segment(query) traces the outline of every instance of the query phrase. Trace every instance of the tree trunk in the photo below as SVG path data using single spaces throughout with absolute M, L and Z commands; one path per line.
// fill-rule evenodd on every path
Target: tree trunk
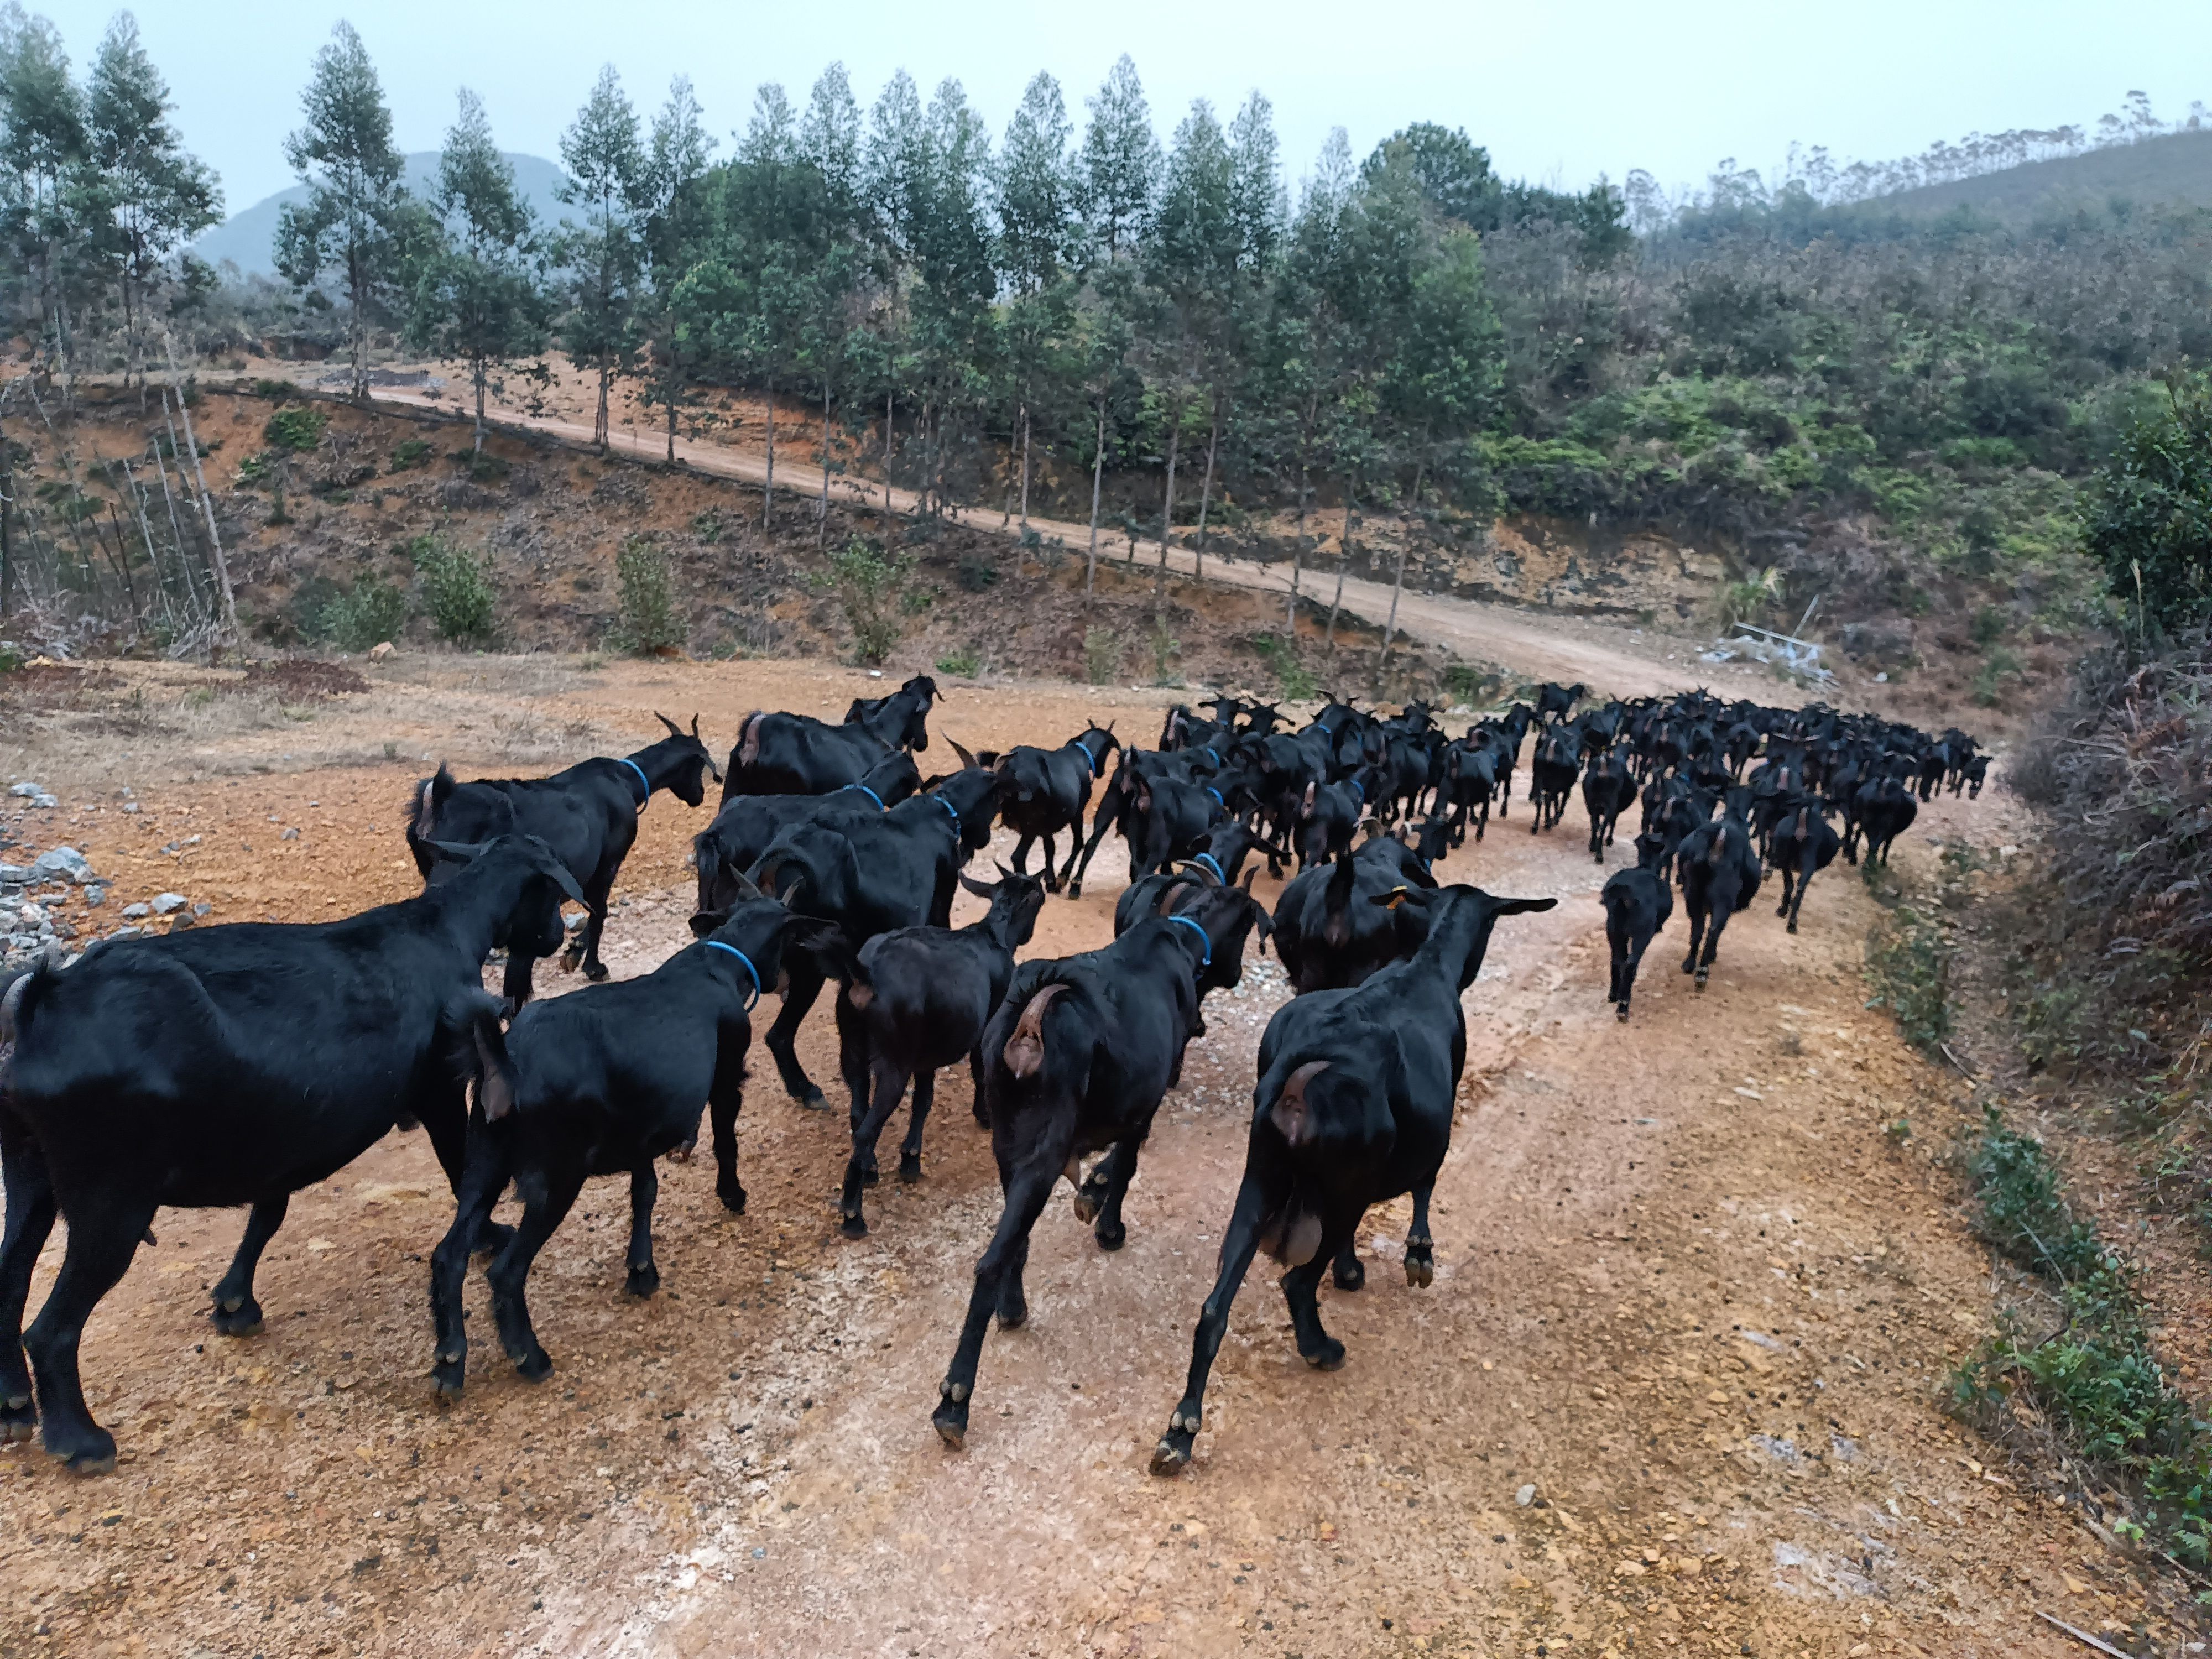
M 592 442 L 603 456 L 607 453 L 610 442 L 610 406 L 611 369 L 607 356 L 603 351 L 599 357 L 598 397 Z
M 472 363 L 472 380 L 475 404 L 474 454 L 481 456 L 485 435 L 485 407 L 487 390 L 488 368 L 485 359 L 478 356 Z
M 1382 668 L 1386 665 L 1395 635 L 1395 623 L 1402 586 L 1407 549 L 1401 544 L 1398 556 L 1384 643 L 1377 669 L 1378 691 Z
M 672 376 L 667 389 L 666 416 L 666 461 L 672 465 L 676 459 L 674 446 L 676 438 L 678 415 Z
M 774 382 L 772 375 L 767 381 L 767 416 L 766 469 L 764 489 L 763 526 L 765 533 L 772 525 L 775 429 L 775 426 Z
M 894 409 L 894 394 L 887 390 L 884 445 L 884 463 L 885 489 L 885 513 L 889 515 L 893 511 L 892 491 L 892 456 Z
M 1020 486 L 1020 526 L 1025 536 L 1029 526 L 1029 507 L 1030 477 L 1030 413 L 1025 402 L 1022 414 L 1022 453 Z
M 167 585 L 164 578 L 157 551 L 150 533 L 150 525 L 146 510 L 145 493 L 131 471 L 127 458 L 119 458 L 119 464 L 132 497 L 156 591 L 162 599 L 162 609 L 173 619 L 173 607 L 169 605 Z
M 349 249 L 349 348 L 351 383 L 350 396 L 356 404 L 366 404 L 368 398 L 368 384 L 366 377 L 366 325 L 365 311 L 368 282 L 359 248 L 354 247 Z M 165 349 L 168 349 L 165 335 Z
M 234 643 L 240 639 L 234 595 L 222 546 L 188 408 L 182 396 L 181 381 L 175 366 L 173 346 L 165 332 L 164 343 L 172 385 L 184 427 L 186 447 L 190 453 L 210 537 L 210 560 L 217 580 L 222 628 L 225 635 Z
M 11 531 L 11 509 L 15 492 L 15 477 L 7 461 L 10 453 L 3 429 L 0 429 L 0 619 L 10 614 L 14 575 L 14 554 Z
M 1180 419 L 1171 427 L 1170 452 L 1167 463 L 1158 567 L 1156 580 L 1153 610 L 1156 631 L 1159 626 L 1164 595 L 1176 468 L 1179 453 Z
M 1307 468 L 1301 464 L 1293 550 L 1293 564 L 1287 611 L 1288 642 L 1294 650 L 1296 643 L 1296 609 L 1299 593 L 1310 487 L 1310 477 Z
M 1333 656 L 1335 648 L 1334 630 L 1340 612 L 1346 567 L 1352 556 L 1352 533 L 1357 479 L 1347 476 L 1346 485 L 1345 520 L 1340 543 L 1338 574 L 1325 636 L 1328 649 Z
M 1105 416 L 1105 398 L 1103 392 L 1098 403 L 1094 465 L 1094 480 L 1090 519 L 1090 541 L 1086 563 L 1085 609 L 1089 610 L 1095 587 L 1103 453 L 1103 437 Z
M 1215 474 L 1216 456 L 1223 416 L 1221 398 L 1217 395 L 1213 403 L 1212 416 L 1206 467 L 1203 477 L 1194 557 L 1194 579 L 1202 580 L 1202 562 L 1206 545 L 1211 486 Z
M 817 549 L 826 544 L 827 517 L 830 505 L 831 382 L 826 374 L 823 382 L 822 436 L 820 457 L 822 483 L 817 517 Z

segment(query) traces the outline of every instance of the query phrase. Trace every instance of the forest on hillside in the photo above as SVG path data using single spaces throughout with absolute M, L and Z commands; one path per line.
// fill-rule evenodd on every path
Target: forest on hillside
M 1729 549 L 1753 608 L 1848 587 L 1862 607 L 1973 609 L 1978 630 L 2079 627 L 2105 603 L 2081 547 L 2076 490 L 2172 376 L 2212 357 L 2212 212 L 2115 200 L 2026 223 L 1896 214 L 1871 191 L 2094 143 L 2125 143 L 2168 131 L 2138 103 L 2098 136 L 2065 128 L 1948 148 L 1891 173 L 1816 163 L 1773 187 L 1727 163 L 1703 191 L 1668 201 L 1644 177 L 1568 193 L 1503 179 L 1466 132 L 1415 123 L 1356 157 L 1340 130 L 1293 184 L 1261 93 L 1227 116 L 1198 101 L 1163 137 L 1127 56 L 1077 112 L 1049 76 L 1033 79 L 1002 133 L 990 133 L 957 80 L 925 92 L 902 73 L 865 106 L 836 64 L 799 100 L 769 84 L 726 155 L 684 76 L 647 112 L 606 70 L 561 141 L 567 210 L 548 226 L 520 203 L 483 105 L 465 91 L 428 198 L 409 196 L 375 65 L 343 23 L 313 63 L 285 158 L 311 193 L 283 216 L 277 282 L 226 280 L 185 250 L 222 210 L 218 184 L 191 155 L 127 13 L 79 77 L 50 24 L 11 3 L 0 13 L 0 291 L 20 380 L 66 400 L 75 375 L 145 377 L 170 339 L 189 365 L 267 349 L 345 362 L 357 393 L 382 353 L 429 355 L 463 366 L 476 403 L 556 352 L 611 391 L 632 391 L 673 434 L 711 422 L 708 393 L 741 386 L 803 401 L 841 452 L 917 489 L 929 510 L 979 500 L 1029 513 L 1049 458 L 1058 516 L 1097 516 L 1109 474 L 1160 531 L 1203 538 L 1267 514 L 1304 556 L 1321 503 L 1399 514 L 1419 538 L 1466 538 L 1503 512 L 1671 529 Z

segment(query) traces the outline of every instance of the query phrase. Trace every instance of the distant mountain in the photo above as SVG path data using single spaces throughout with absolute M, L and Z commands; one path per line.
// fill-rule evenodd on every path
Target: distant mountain
M 192 246 L 197 255 L 218 266 L 225 260 L 234 262 L 241 274 L 274 274 L 273 246 L 283 205 L 306 202 L 309 191 L 298 185 L 246 208 L 204 234 Z M 564 176 L 558 165 L 538 156 L 511 153 L 506 158 L 514 167 L 518 190 L 545 227 L 556 224 L 564 214 L 574 214 L 555 194 Z M 438 152 L 416 152 L 405 157 L 404 179 L 410 193 L 426 198 L 435 191 Z
M 2076 203 L 2100 207 L 2116 197 L 2138 204 L 2184 204 L 2212 208 L 2212 130 L 2178 131 L 2071 155 L 2027 163 L 1972 177 L 1892 193 L 1874 199 L 1882 207 L 1930 216 L 1965 207 L 2003 221 L 2020 221 Z

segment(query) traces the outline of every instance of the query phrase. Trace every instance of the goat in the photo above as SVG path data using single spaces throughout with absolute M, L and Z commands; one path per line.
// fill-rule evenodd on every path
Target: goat
M 902 749 L 924 752 L 929 744 L 926 721 L 939 692 L 933 678 L 917 675 L 889 696 L 872 702 L 855 702 L 844 725 L 833 726 L 811 717 L 786 713 L 754 711 L 745 716 L 730 757 L 723 803 L 738 795 L 825 793 L 858 781 L 889 753 Z
M 405 836 L 409 849 L 426 884 L 438 863 L 430 842 L 474 845 L 508 835 L 534 836 L 550 847 L 579 884 L 588 915 L 580 937 L 568 943 L 562 965 L 597 981 L 609 974 L 599 955 L 610 892 L 636 836 L 638 820 L 653 794 L 664 788 L 693 808 L 704 801 L 703 773 L 722 775 L 698 734 L 696 714 L 689 732 L 657 714 L 670 736 L 625 757 L 592 758 L 544 779 L 456 781 L 446 765 L 416 787 L 410 795 Z M 518 1007 L 532 995 L 532 957 L 510 951 L 502 988 L 511 1006 Z
M 696 941 L 645 976 L 588 988 L 523 1009 L 507 1032 L 479 1005 L 463 1054 L 477 1089 L 453 1224 L 432 1256 L 431 1296 L 436 1347 L 433 1388 L 449 1399 L 463 1391 L 467 1346 L 461 1297 L 470 1249 L 510 1181 L 520 1189 L 525 1212 L 486 1270 L 502 1347 L 525 1380 L 541 1382 L 553 1368 L 531 1322 L 526 1288 L 532 1267 L 592 1176 L 629 1175 L 631 1212 L 625 1293 L 642 1299 L 659 1288 L 650 1228 L 659 1187 L 653 1163 L 665 1155 L 687 1160 L 710 1108 L 720 1195 L 726 1208 L 742 1214 L 746 1199 L 736 1173 L 736 1132 L 753 1005 L 782 980 L 784 958 L 795 948 L 834 945 L 834 927 L 793 914 L 755 893 L 726 913 L 694 916 Z
M 1783 811 L 1769 840 L 1769 858 L 1781 876 L 1782 897 L 1776 914 L 1787 919 L 1787 932 L 1796 934 L 1805 893 L 1814 873 L 1832 864 L 1840 847 L 1840 837 L 1814 797 L 1800 793 L 1783 798 Z
M 1579 735 L 1570 726 L 1555 726 L 1542 733 L 1531 760 L 1530 799 L 1535 811 L 1531 834 L 1556 826 L 1571 794 L 1580 769 L 1581 748 Z
M 1156 872 L 1127 887 L 1117 901 L 1114 920 L 1114 933 L 1117 938 L 1150 915 L 1167 916 L 1184 913 L 1206 889 L 1233 884 L 1219 881 L 1207 866 L 1194 862 L 1177 873 Z M 1234 989 L 1242 981 L 1243 952 L 1239 950 L 1215 954 L 1202 968 L 1196 981 L 1200 1008 L 1190 1034 L 1194 1038 L 1206 1036 L 1203 1000 L 1214 989 Z M 1274 929 L 1272 921 L 1255 900 L 1255 923 L 1263 945 Z M 1256 869 L 1247 873 L 1240 890 L 1249 894 Z
M 46 1449 L 83 1474 L 112 1469 L 116 1441 L 88 1414 L 78 1372 L 78 1340 L 91 1310 L 125 1273 L 158 1207 L 252 1206 L 242 1243 L 214 1294 L 216 1329 L 243 1337 L 262 1328 L 252 1280 L 261 1253 L 283 1221 L 291 1194 L 340 1170 L 397 1125 L 422 1123 L 450 1182 L 463 1174 L 465 1091 L 447 1051 L 483 1015 L 481 964 L 496 946 L 549 955 L 561 939 L 560 901 L 580 898 L 576 881 L 553 851 L 534 837 L 505 836 L 483 848 L 432 845 L 463 867 L 420 896 L 335 921 L 307 925 L 237 923 L 96 945 L 67 970 L 44 967 L 9 985 L 0 1006 L 0 1052 L 15 1048 L 0 1107 L 0 1178 L 5 1181 L 8 1224 L 0 1251 L 0 1439 L 26 1438 L 40 1425 Z M 69 1224 L 65 1258 L 38 1319 L 20 1331 L 33 1268 L 58 1212 Z
M 1356 986 L 1391 963 L 1410 955 L 1423 940 L 1426 913 L 1417 907 L 1379 910 L 1368 902 L 1400 886 L 1431 887 L 1436 882 L 1415 853 L 1393 836 L 1375 837 L 1326 866 L 1317 866 L 1297 876 L 1279 894 L 1273 914 L 1275 947 L 1296 994 Z
M 1862 787 L 1856 799 L 1857 826 L 1865 836 L 1867 866 L 1887 865 L 1893 840 L 1915 821 L 1918 807 L 1911 787 L 1893 774 L 1874 781 Z
M 1031 848 L 1040 839 L 1043 840 L 1045 890 L 1056 893 L 1072 874 L 1080 848 L 1084 812 L 1107 755 L 1122 746 L 1110 727 L 1091 726 L 1054 751 L 1023 744 L 985 761 L 1000 775 L 1000 817 L 1020 836 L 1011 862 L 1015 873 L 1026 873 Z M 1055 838 L 1064 830 L 1072 838 L 1066 871 L 1055 870 Z
M 909 754 L 902 749 L 889 754 L 857 782 L 820 796 L 781 795 L 732 797 L 693 842 L 693 861 L 697 880 L 697 910 L 703 912 L 727 909 L 741 894 L 744 872 L 754 866 L 785 827 L 799 822 L 831 821 L 848 815 L 866 817 L 884 811 L 917 792 L 921 778 Z
M 1359 772 L 1335 784 L 1308 782 L 1297 808 L 1296 851 L 1300 871 L 1334 859 L 1349 849 L 1353 832 L 1370 802 L 1370 788 L 1380 788 L 1380 775 L 1373 767 L 1363 767 Z
M 1535 717 L 1540 723 L 1557 719 L 1563 720 L 1570 714 L 1575 702 L 1588 694 L 1588 688 L 1580 682 L 1567 687 L 1547 682 L 1538 688 Z
M 1611 747 L 1591 754 L 1583 781 L 1583 793 L 1590 826 L 1589 849 L 1595 862 L 1602 866 L 1605 860 L 1605 848 L 1613 842 L 1619 817 L 1637 794 L 1626 757 Z
M 1749 792 L 1740 787 L 1729 791 L 1721 816 L 1698 826 L 1680 842 L 1677 855 L 1678 869 L 1692 933 L 1682 972 L 1695 975 L 1696 989 L 1705 990 L 1721 935 L 1730 915 L 1749 908 L 1764 875 L 1742 813 Z
M 1218 1255 L 1217 1279 L 1197 1322 L 1186 1389 L 1151 1462 L 1154 1474 L 1173 1474 L 1188 1462 L 1203 1417 L 1204 1388 L 1224 1333 L 1231 1303 L 1256 1253 L 1263 1249 L 1289 1268 L 1282 1281 L 1299 1354 L 1316 1369 L 1338 1369 L 1346 1352 L 1319 1322 L 1316 1292 L 1322 1265 L 1350 1246 L 1368 1209 L 1410 1191 L 1414 1205 L 1403 1259 L 1408 1285 L 1429 1286 L 1435 1274 L 1429 1218 L 1430 1196 L 1449 1145 L 1454 1102 L 1467 1054 L 1462 994 L 1479 972 L 1495 922 L 1502 916 L 1552 909 L 1556 899 L 1501 899 L 1469 885 L 1374 895 L 1371 906 L 1425 910 L 1429 923 L 1419 951 L 1352 990 L 1297 997 L 1276 1012 L 1261 1042 L 1245 1169 Z
M 802 913 L 836 922 L 850 948 L 856 950 L 878 934 L 911 926 L 947 926 L 957 877 L 970 856 L 988 844 L 1000 778 L 988 768 L 969 767 L 879 815 L 794 823 L 781 830 L 748 875 L 750 880 Z M 829 977 L 823 964 L 803 954 L 789 966 L 782 1008 L 763 1037 L 786 1090 L 801 1106 L 822 1109 L 827 1101 L 798 1060 L 796 1031 Z
M 1649 944 L 1671 917 L 1674 902 L 1668 868 L 1674 849 L 1665 836 L 1647 831 L 1635 837 L 1638 865 L 1609 876 L 1600 895 L 1611 958 L 1608 1003 L 1615 1006 L 1619 1021 L 1626 1022 L 1636 976 Z
M 1119 1249 L 1126 1238 L 1121 1207 L 1161 1099 L 1179 1079 L 1183 1052 L 1197 1014 L 1197 977 L 1209 961 L 1241 945 L 1253 923 L 1254 902 L 1238 889 L 1206 889 L 1186 913 L 1147 918 L 1105 947 L 1072 957 L 1021 963 L 982 1038 L 984 1091 L 1005 1205 L 992 1238 L 978 1262 L 968 1310 L 932 1422 L 949 1445 L 963 1445 L 983 1338 L 994 1312 L 1004 1329 L 1024 1323 L 1029 1315 L 1022 1280 L 1030 1232 L 1061 1176 L 1077 1186 L 1075 1209 L 1103 1249 Z M 1086 1179 L 1077 1180 L 1084 1155 L 1109 1149 Z
M 988 885 L 962 875 L 961 885 L 990 902 L 985 918 L 960 930 L 926 926 L 892 931 L 866 942 L 854 958 L 850 981 L 836 1004 L 848 1084 L 854 1103 L 853 1142 L 840 1200 L 841 1229 L 849 1238 L 866 1236 L 862 1188 L 875 1180 L 877 1140 L 911 1079 L 915 1093 L 898 1173 L 902 1182 L 920 1180 L 922 1130 L 933 1103 L 936 1072 L 966 1056 L 980 1074 L 977 1045 L 1012 975 L 1014 952 L 1030 941 L 1046 890 L 1041 880 L 1001 867 L 1000 881 Z

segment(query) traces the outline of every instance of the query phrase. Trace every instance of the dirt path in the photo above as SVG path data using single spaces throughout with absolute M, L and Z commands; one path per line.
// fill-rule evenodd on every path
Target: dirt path
M 763 1060 L 740 1126 L 749 1214 L 723 1217 L 701 1165 L 666 1173 L 659 1230 L 664 1295 L 640 1306 L 619 1295 L 624 1191 L 598 1182 L 540 1261 L 532 1301 L 557 1370 L 533 1389 L 498 1358 L 477 1276 L 469 1395 L 448 1412 L 429 1401 L 424 1262 L 448 1210 L 422 1138 L 398 1135 L 295 1204 L 264 1269 L 264 1336 L 223 1342 L 201 1316 L 240 1218 L 171 1212 L 88 1334 L 88 1391 L 125 1449 L 116 1477 L 81 1483 L 28 1447 L 0 1453 L 0 1652 L 828 1654 L 1516 1654 L 1990 1655 L 2075 1651 L 2033 1611 L 2120 1632 L 2141 1605 L 2124 1570 L 2070 1515 L 2017 1485 L 1939 1412 L 1945 1371 L 1987 1323 L 1986 1273 L 1923 1157 L 1883 1129 L 1937 1109 L 1942 1086 L 1865 1006 L 1858 952 L 1873 908 L 1848 871 L 1817 881 L 1795 939 L 1760 904 L 1735 922 L 1704 996 L 1673 969 L 1680 920 L 1650 959 L 1634 1023 L 1620 1028 L 1603 1003 L 1604 941 L 1579 817 L 1536 840 L 1519 810 L 1446 870 L 1501 892 L 1557 894 L 1559 909 L 1504 924 L 1468 1001 L 1471 1051 L 1460 1123 L 1436 1203 L 1437 1284 L 1412 1291 L 1397 1269 L 1403 1205 L 1370 1218 L 1366 1289 L 1322 1299 L 1349 1363 L 1323 1376 L 1297 1361 L 1269 1276 L 1255 1272 L 1238 1301 L 1194 1469 L 1170 1482 L 1144 1471 L 1178 1386 L 1241 1158 L 1255 1040 L 1284 988 L 1271 957 L 1215 1006 L 1132 1188 L 1127 1248 L 1103 1255 L 1055 1199 L 1030 1258 L 1031 1326 L 988 1340 L 967 1452 L 946 1453 L 927 1420 L 997 1193 L 963 1076 L 945 1078 L 919 1186 L 875 1188 L 866 1240 L 835 1231 L 842 1121 L 784 1100 Z M 429 731 L 459 763 L 502 768 L 520 744 L 581 754 L 650 735 L 650 707 L 700 708 L 712 733 L 757 705 L 838 711 L 862 677 L 780 664 L 573 670 L 495 662 L 413 668 L 313 721 L 137 750 L 138 815 L 115 817 L 113 738 L 51 728 L 33 752 L 122 903 L 169 885 L 238 915 L 305 915 L 406 890 L 393 815 Z M 684 939 L 684 848 L 704 817 L 655 803 L 607 935 L 617 974 L 645 969 Z M 1060 736 L 1092 712 L 1143 731 L 1158 704 L 1139 696 L 1042 686 L 954 695 L 935 724 L 971 745 Z M 1033 950 L 1058 955 L 1104 941 L 1121 868 L 1103 853 L 1091 894 L 1049 902 Z M 1901 860 L 1951 832 L 1985 838 L 1999 811 L 1989 798 L 1931 809 Z M 817 1079 L 835 1074 L 825 1013 L 801 1046 Z

